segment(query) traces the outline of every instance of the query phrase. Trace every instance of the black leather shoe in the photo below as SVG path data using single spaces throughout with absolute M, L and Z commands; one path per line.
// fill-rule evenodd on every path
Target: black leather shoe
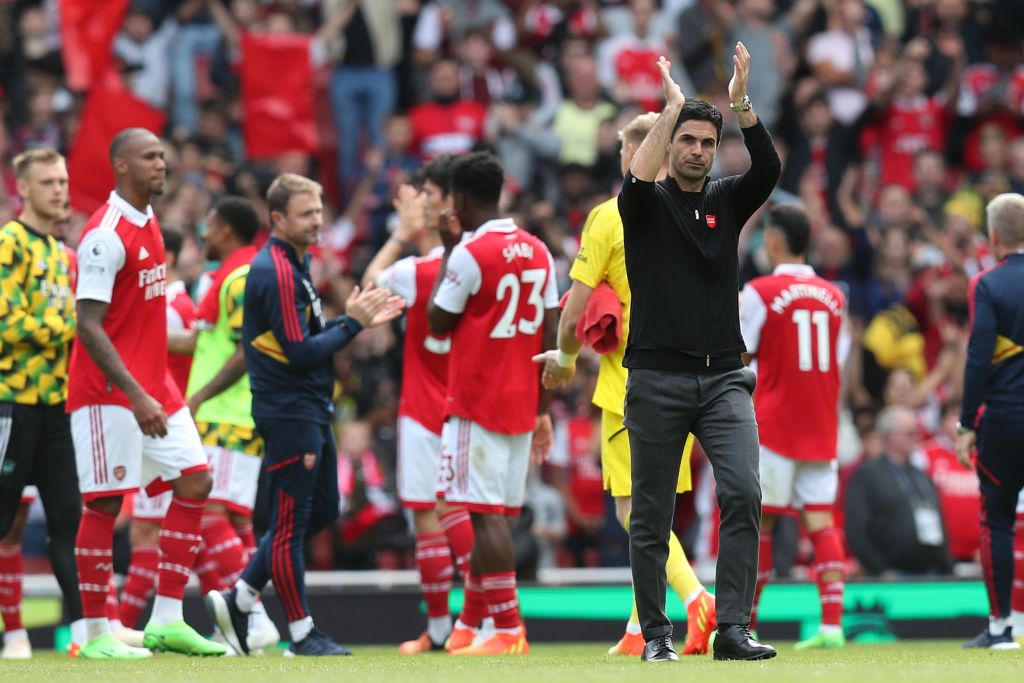
M 645 662 L 678 662 L 679 658 L 673 647 L 673 642 L 671 636 L 666 635 L 652 639 L 646 643 L 644 650 L 641 656 L 641 660 Z
M 731 625 L 720 625 L 713 646 L 714 660 L 761 660 L 773 658 L 778 654 L 772 646 L 763 644 L 752 638 L 748 626 L 733 624 Z

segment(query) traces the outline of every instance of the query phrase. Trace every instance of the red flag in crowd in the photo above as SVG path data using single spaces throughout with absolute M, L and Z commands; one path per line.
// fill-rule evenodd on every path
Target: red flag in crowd
M 316 148 L 316 131 L 314 120 L 313 70 L 310 60 L 310 37 L 300 35 L 253 35 L 248 33 L 243 36 L 242 47 L 241 78 L 244 113 L 243 125 L 247 153 L 250 158 L 265 158 L 288 152 L 313 152 Z
M 68 84 L 71 89 L 78 92 L 84 92 L 94 85 L 106 72 L 112 61 L 112 44 L 115 36 L 121 26 L 130 0 L 60 0 L 60 9 L 62 49 Z
M 113 137 L 125 127 L 142 127 L 160 135 L 165 125 L 165 114 L 139 99 L 123 88 L 116 74 L 109 74 L 108 78 L 97 81 L 90 91 L 83 110 L 79 126 L 69 153 L 70 197 L 72 206 L 75 210 L 91 213 L 106 200 L 114 185 L 114 174 L 109 162 L 108 150 Z

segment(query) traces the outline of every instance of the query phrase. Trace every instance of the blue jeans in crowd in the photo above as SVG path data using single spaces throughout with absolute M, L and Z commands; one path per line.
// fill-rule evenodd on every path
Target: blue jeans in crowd
M 362 169 L 362 161 L 360 157 L 361 139 L 365 130 L 368 146 L 381 148 L 384 144 L 383 125 L 394 109 L 396 97 L 395 73 L 389 68 L 340 66 L 333 69 L 331 81 L 331 101 L 334 123 L 338 144 L 338 170 L 340 182 L 347 183 L 358 180 Z

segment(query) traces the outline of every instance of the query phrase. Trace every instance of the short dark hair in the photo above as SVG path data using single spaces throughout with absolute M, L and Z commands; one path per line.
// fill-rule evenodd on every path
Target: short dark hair
M 133 127 L 124 129 L 117 133 L 111 142 L 109 148 L 109 161 L 113 164 L 114 159 L 118 157 L 122 150 L 128 143 L 137 138 L 149 135 L 156 136 L 153 132 L 145 128 L 137 127 Z
M 496 205 L 499 201 L 504 181 L 504 170 L 497 158 L 489 152 L 475 152 L 457 158 L 452 167 L 451 189 L 453 193 L 457 192 L 470 198 L 478 205 Z
M 169 255 L 173 255 L 175 263 L 176 264 L 179 256 L 184 244 L 184 237 L 181 232 L 172 229 L 162 228 L 162 235 L 165 248 L 165 252 Z
M 443 154 L 436 157 L 426 164 L 421 170 L 421 177 L 424 182 L 429 181 L 441 189 L 443 196 L 447 197 L 450 191 L 453 166 L 457 158 L 454 154 Z
M 784 236 L 788 251 L 795 256 L 805 256 L 809 245 L 810 237 L 810 226 L 808 217 L 803 208 L 795 204 L 780 204 L 772 207 L 769 211 L 767 217 L 766 228 L 778 229 Z
M 220 200 L 215 207 L 215 215 L 227 224 L 231 231 L 246 245 L 251 244 L 257 235 L 260 225 L 260 220 L 255 207 L 250 201 L 240 197 L 229 196 Z
M 707 121 L 715 126 L 717 137 L 717 142 L 721 141 L 722 136 L 723 122 L 721 111 L 712 103 L 699 99 L 687 99 L 676 120 L 672 133 L 673 138 L 681 125 L 686 121 L 691 120 Z

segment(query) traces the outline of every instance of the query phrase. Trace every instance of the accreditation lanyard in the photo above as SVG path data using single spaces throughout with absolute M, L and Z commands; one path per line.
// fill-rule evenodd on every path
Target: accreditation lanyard
M 916 532 L 919 543 L 930 546 L 940 546 L 944 540 L 944 534 L 937 501 L 933 491 L 929 490 L 922 491 L 916 484 L 913 478 L 906 470 L 887 458 L 899 486 L 907 496 L 911 504 L 913 512 Z

